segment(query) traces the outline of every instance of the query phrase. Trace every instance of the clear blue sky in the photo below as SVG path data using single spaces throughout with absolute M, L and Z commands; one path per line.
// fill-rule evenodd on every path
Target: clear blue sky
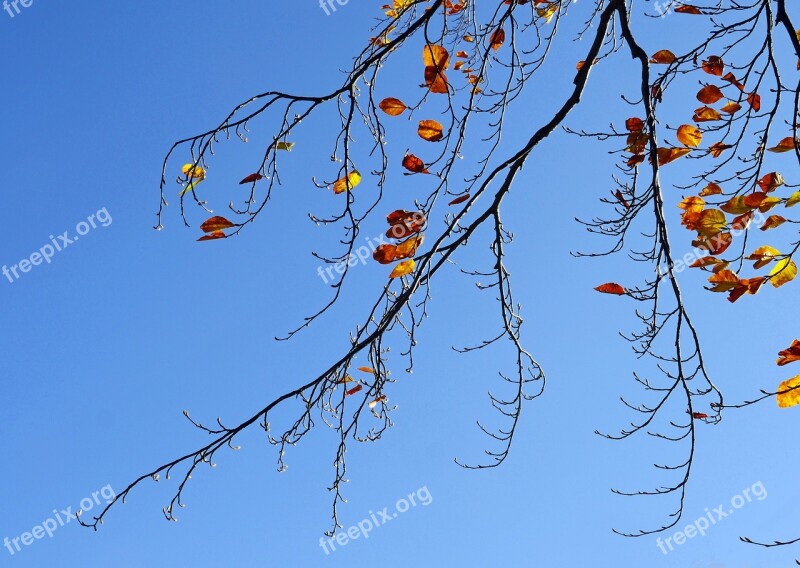
M 0 171 L 4 235 L 0 263 L 11 266 L 95 214 L 95 228 L 13 283 L 0 279 L 3 460 L 0 478 L 0 538 L 15 538 L 108 485 L 118 491 L 139 474 L 206 441 L 180 414 L 187 408 L 197 419 L 235 423 L 329 365 L 383 281 L 386 269 L 372 263 L 354 268 L 354 284 L 339 309 L 288 344 L 273 342 L 321 303 L 328 292 L 318 277 L 311 247 L 332 253 L 331 233 L 314 228 L 304 213 L 333 211 L 336 197 L 313 187 L 309 175 L 330 176 L 328 122 L 304 124 L 271 211 L 236 240 L 196 244 L 199 230 L 183 228 L 174 202 L 166 214 L 164 231 L 154 231 L 161 160 L 172 141 L 215 124 L 232 105 L 271 87 L 313 95 L 330 91 L 365 38 L 379 3 L 355 0 L 328 17 L 313 0 L 282 2 L 232 1 L 34 2 L 13 18 L 0 11 L 3 89 Z M 343 522 L 346 528 L 424 487 L 432 499 L 327 556 L 318 543 L 329 522 L 334 437 L 320 429 L 288 454 L 289 471 L 275 472 L 275 451 L 256 430 L 241 437 L 242 451 L 220 453 L 216 470 L 202 469 L 192 479 L 178 523 L 166 523 L 161 514 L 174 486 L 146 482 L 94 533 L 70 523 L 13 554 L 0 547 L 0 566 L 266 566 L 546 566 L 736 568 L 788 565 L 800 550 L 763 551 L 737 542 L 741 534 L 764 538 L 797 536 L 797 461 L 793 436 L 799 413 L 777 410 L 771 401 L 701 430 L 683 527 L 761 481 L 768 494 L 664 556 L 653 538 L 623 539 L 610 530 L 656 527 L 673 504 L 656 499 L 632 500 L 611 495 L 610 487 L 645 489 L 663 483 L 648 465 L 674 456 L 649 438 L 614 444 L 594 435 L 595 428 L 612 431 L 632 419 L 617 400 L 621 393 L 635 394 L 630 373 L 638 365 L 617 332 L 637 325 L 626 300 L 598 295 L 591 288 L 609 280 L 635 282 L 644 275 L 624 259 L 576 260 L 568 252 L 603 247 L 571 219 L 601 212 L 596 200 L 610 189 L 608 149 L 559 134 L 544 144 L 507 201 L 506 222 L 519 236 L 509 255 L 518 300 L 526 307 L 525 342 L 548 371 L 547 395 L 526 407 L 510 459 L 497 471 L 467 472 L 453 465 L 453 457 L 475 461 L 487 442 L 474 425 L 475 418 L 494 420 L 485 392 L 495 385 L 504 352 L 459 357 L 449 346 L 474 343 L 495 330 L 496 306 L 453 268 L 433 286 L 432 316 L 420 332 L 414 375 L 397 359 L 391 396 L 397 425 L 375 446 L 351 445 Z M 730 306 L 724 297 L 706 294 L 700 274 L 683 274 L 686 298 L 704 337 L 710 368 L 732 402 L 791 376 L 775 368 L 773 352 L 796 337 L 796 285 Z M 568 87 L 578 52 L 556 56 L 544 76 L 550 90 L 531 88 L 504 142 L 512 150 L 528 135 L 518 124 L 538 124 Z M 569 122 L 600 129 L 625 111 L 613 114 L 628 56 L 597 69 L 583 106 Z M 241 191 L 234 181 L 251 170 L 258 149 L 231 142 L 221 148 L 205 188 L 218 212 Z M 416 80 L 401 73 L 384 77 L 382 96 L 414 92 Z M 398 175 L 390 197 L 401 207 L 411 207 L 411 183 Z M 470 268 L 487 259 L 479 241 L 459 258 Z M 683 21 L 669 29 L 670 42 L 688 32 Z M 688 251 L 690 238 L 683 232 L 675 238 Z M 382 230 L 376 221 L 366 237 Z M 196 225 L 201 211 L 189 210 Z

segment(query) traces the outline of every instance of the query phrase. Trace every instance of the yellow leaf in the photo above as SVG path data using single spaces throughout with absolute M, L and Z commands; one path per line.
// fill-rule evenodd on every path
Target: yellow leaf
M 277 150 L 286 151 L 291 151 L 295 144 L 294 142 L 287 142 L 281 141 L 276 144 L 276 148 Z
M 797 275 L 798 269 L 794 261 L 789 258 L 785 258 L 777 263 L 769 273 L 771 284 L 776 288 L 777 288 L 793 280 Z
M 785 206 L 786 207 L 792 207 L 798 203 L 800 203 L 800 191 L 798 191 L 794 193 L 787 199 Z
M 677 132 L 677 140 L 686 146 L 694 148 L 698 147 L 702 141 L 703 135 L 699 129 L 691 125 L 687 124 L 680 126 Z
M 411 259 L 398 263 L 394 268 L 390 274 L 389 278 L 396 278 L 404 276 L 411 273 L 415 270 L 416 264 L 414 259 Z
M 800 404 L 800 375 L 781 383 L 778 389 L 778 393 L 776 397 L 779 408 L 789 408 Z
M 430 142 L 435 142 L 440 141 L 443 137 L 443 127 L 437 120 L 423 120 L 419 122 L 418 131 L 418 135 L 423 139 Z
M 354 170 L 346 176 L 335 182 L 333 189 L 334 193 L 339 194 L 355 187 L 358 186 L 361 180 L 361 174 L 356 170 Z
M 197 179 L 204 179 L 206 174 L 205 170 L 201 166 L 189 163 L 182 166 L 182 171 L 188 178 Z

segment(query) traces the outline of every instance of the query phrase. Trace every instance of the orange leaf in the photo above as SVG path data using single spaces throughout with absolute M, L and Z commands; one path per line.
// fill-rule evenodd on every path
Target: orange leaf
M 756 112 L 760 111 L 761 105 L 761 99 L 760 95 L 754 92 L 748 95 L 747 101 L 751 108 Z
M 762 177 L 756 184 L 765 192 L 771 192 L 783 185 L 784 185 L 785 181 L 783 177 L 780 173 L 775 172 L 771 172 Z
M 732 115 L 739 111 L 741 109 L 741 105 L 737 103 L 732 101 L 728 101 L 721 109 L 721 111 L 727 114 Z
M 215 231 L 205 235 L 197 240 L 199 241 L 207 241 L 227 238 L 224 232 L 220 230 L 221 231 Z
M 721 115 L 719 112 L 712 108 L 706 106 L 696 109 L 693 118 L 694 122 L 703 122 L 721 120 Z
M 505 32 L 501 27 L 493 32 L 490 39 L 490 46 L 494 51 L 498 51 L 503 44 L 505 40 Z
M 379 108 L 389 116 L 398 116 L 404 112 L 407 108 L 403 102 L 395 98 L 389 97 L 382 100 L 379 104 Z
M 624 295 L 627 293 L 624 287 L 616 283 L 607 283 L 601 285 L 594 288 L 596 291 L 607 294 L 620 295 Z
M 424 164 L 422 160 L 416 156 L 412 154 L 406 154 L 404 158 L 402 163 L 403 167 L 410 171 L 410 172 L 417 173 L 429 174 L 430 172 L 426 169 Z
M 789 152 L 795 150 L 795 141 L 800 147 L 800 139 L 795 140 L 795 138 L 791 137 L 786 137 L 780 141 L 778 145 L 772 148 L 768 148 L 768 151 L 779 153 Z
M 779 215 L 772 215 L 767 218 L 765 224 L 761 226 L 760 230 L 765 231 L 770 229 L 779 227 L 781 225 L 786 222 L 785 218 Z
M 709 153 L 715 158 L 719 158 L 724 150 L 729 149 L 733 146 L 730 145 L 721 143 L 722 142 L 716 142 L 709 147 Z
M 382 244 L 377 247 L 373 253 L 373 259 L 382 264 L 390 264 L 396 259 L 397 247 L 391 244 Z
M 346 392 L 346 396 L 351 396 L 357 393 L 363 389 L 363 385 L 359 384 L 358 385 L 347 391 Z
M 675 55 L 671 51 L 664 49 L 666 50 L 661 50 L 655 53 L 650 60 L 650 63 L 659 64 L 669 64 L 673 63 L 677 59 Z
M 677 140 L 686 146 L 694 148 L 698 147 L 702 141 L 703 135 L 699 129 L 691 125 L 683 125 L 678 128 L 677 135 Z
M 709 84 L 703 87 L 697 94 L 697 99 L 701 102 L 706 105 L 715 103 L 723 98 L 723 94 L 721 90 L 717 87 Z
M 657 148 L 658 165 L 665 165 L 689 153 L 691 149 L 685 148 Z
M 721 57 L 715 56 L 708 56 L 710 57 L 702 62 L 702 68 L 706 73 L 717 76 L 722 76 L 724 68 L 724 63 Z
M 633 117 L 626 120 L 626 128 L 629 132 L 634 133 L 641 133 L 644 127 L 644 123 L 641 118 Z
M 374 369 L 370 367 L 366 366 L 361 366 L 363 367 L 358 367 L 358 370 L 366 373 L 373 374 L 375 373 Z
M 796 339 L 792 343 L 790 347 L 786 349 L 779 352 L 779 358 L 776 362 L 778 366 L 784 366 L 792 362 L 800 361 L 800 341 Z
M 418 135 L 423 139 L 430 142 L 436 142 L 442 140 L 443 136 L 443 127 L 437 120 L 423 120 L 419 122 L 418 131 Z

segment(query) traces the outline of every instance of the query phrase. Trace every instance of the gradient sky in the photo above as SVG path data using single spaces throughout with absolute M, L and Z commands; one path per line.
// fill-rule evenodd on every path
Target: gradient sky
M 204 443 L 208 438 L 185 422 L 182 409 L 203 421 L 239 422 L 271 400 L 322 371 L 347 345 L 347 337 L 384 281 L 385 266 L 354 266 L 352 287 L 336 310 L 288 344 L 272 341 L 318 307 L 330 292 L 316 275 L 312 247 L 333 253 L 336 233 L 315 228 L 305 213 L 335 211 L 336 197 L 312 185 L 310 175 L 329 176 L 333 118 L 306 123 L 285 166 L 284 184 L 266 214 L 237 240 L 197 244 L 198 229 L 184 229 L 173 201 L 161 232 L 154 231 L 161 160 L 173 141 L 213 125 L 235 104 L 269 88 L 319 95 L 338 85 L 353 53 L 370 37 L 368 27 L 382 2 L 352 1 L 327 17 L 315 1 L 48 2 L 36 0 L 13 18 L 0 11 L 3 87 L 0 183 L 5 232 L 0 263 L 11 266 L 90 217 L 109 220 L 13 283 L 0 279 L 3 464 L 0 487 L 0 538 L 14 538 L 109 485 L 119 492 L 137 476 Z M 647 275 L 623 258 L 577 260 L 569 252 L 604 247 L 572 219 L 602 213 L 597 200 L 611 189 L 609 148 L 558 133 L 539 148 L 506 202 L 505 222 L 518 235 L 508 261 L 526 317 L 524 340 L 549 374 L 546 396 L 526 406 L 511 456 L 501 469 L 473 472 L 458 468 L 452 458 L 477 461 L 487 443 L 474 420 L 495 420 L 485 394 L 506 364 L 507 351 L 459 356 L 449 346 L 475 343 L 496 330 L 496 304 L 453 268 L 434 283 L 430 318 L 421 329 L 413 374 L 397 358 L 391 395 L 396 425 L 374 446 L 351 444 L 343 523 L 347 528 L 424 487 L 432 499 L 327 556 L 318 543 L 329 521 L 334 436 L 321 428 L 288 453 L 288 471 L 276 473 L 276 452 L 255 429 L 240 438 L 241 452 L 220 452 L 217 469 L 202 468 L 192 479 L 177 523 L 167 523 L 161 513 L 174 489 L 164 481 L 143 483 L 96 534 L 70 523 L 13 555 L 0 547 L 0 565 L 21 567 L 264 566 L 546 566 L 736 568 L 790 565 L 800 549 L 763 550 L 738 542 L 738 535 L 789 538 L 800 532 L 795 503 L 800 494 L 793 429 L 800 411 L 777 411 L 773 401 L 727 416 L 722 425 L 702 427 L 681 528 L 760 482 L 767 494 L 665 556 L 651 537 L 624 539 L 611 531 L 658 527 L 672 507 L 671 501 L 615 497 L 609 488 L 644 489 L 666 482 L 648 466 L 676 455 L 647 437 L 618 444 L 599 438 L 594 429 L 613 431 L 633 419 L 617 400 L 621 394 L 637 395 L 630 372 L 640 368 L 617 331 L 634 329 L 633 306 L 622 299 L 597 295 L 591 288 L 609 280 L 637 282 Z M 682 274 L 686 299 L 703 336 L 709 367 L 730 401 L 740 400 L 791 376 L 774 366 L 774 352 L 796 338 L 796 285 L 731 304 L 704 291 L 701 274 Z M 515 149 L 563 98 L 580 52 L 555 54 L 538 87 L 527 92 L 504 139 L 504 149 Z M 594 71 L 584 104 L 567 123 L 600 130 L 615 118 L 623 77 L 634 70 L 626 54 Z M 221 144 L 205 190 L 218 211 L 243 191 L 232 182 L 252 170 L 259 136 L 270 136 L 253 124 L 253 142 Z M 381 96 L 417 92 L 416 79 L 386 70 Z M 413 185 L 395 171 L 389 201 L 408 209 Z M 457 257 L 470 269 L 487 262 L 485 240 Z M 687 19 L 667 32 L 673 43 L 692 31 Z M 647 21 L 657 38 L 671 20 Z M 688 252 L 689 234 L 674 231 L 676 242 Z M 372 219 L 365 236 L 381 233 L 380 219 Z M 195 225 L 203 219 L 196 207 L 189 212 Z M 402 154 L 403 141 L 387 147 Z M 183 156 L 170 165 L 174 176 Z

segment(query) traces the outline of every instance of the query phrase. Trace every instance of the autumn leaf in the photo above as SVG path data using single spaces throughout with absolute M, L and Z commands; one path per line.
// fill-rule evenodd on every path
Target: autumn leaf
M 733 74 L 730 72 L 721 78 L 723 80 L 737 87 L 740 91 L 744 91 L 744 85 L 737 80 Z
M 677 133 L 677 140 L 688 147 L 695 148 L 699 146 L 702 141 L 703 135 L 699 129 L 691 125 L 686 124 L 679 127 Z
M 607 283 L 601 285 L 594 288 L 596 291 L 607 294 L 620 295 L 624 295 L 627 293 L 624 287 L 616 283 Z
M 787 257 L 782 260 L 778 261 L 769 274 L 772 285 L 776 288 L 778 288 L 791 281 L 797 276 L 798 269 L 794 261 Z
M 731 115 L 735 114 L 737 112 L 742 108 L 740 104 L 732 101 L 728 101 L 720 110 L 724 113 Z
M 429 174 L 430 172 L 426 169 L 424 164 L 422 160 L 416 156 L 412 154 L 406 154 L 402 162 L 403 167 L 413 173 Z
M 633 117 L 627 119 L 625 125 L 626 123 L 626 128 L 629 132 L 634 133 L 641 133 L 644 127 L 644 123 L 641 118 Z
M 416 264 L 413 258 L 399 263 L 394 268 L 390 274 L 388 278 L 392 279 L 404 276 L 411 273 L 415 270 Z
M 357 385 L 351 389 L 346 391 L 346 396 L 351 396 L 357 393 L 363 389 L 363 384 L 359 384 Z
M 704 196 L 717 195 L 723 193 L 722 188 L 718 184 L 711 182 L 700 192 L 699 196 Z
M 786 137 L 779 142 L 777 146 L 768 149 L 768 151 L 776 153 L 783 153 L 793 151 L 795 150 L 795 143 L 800 144 L 800 139 L 796 139 L 792 137 Z
M 700 249 L 709 251 L 710 254 L 716 256 L 722 254 L 729 248 L 733 241 L 731 233 L 727 232 L 723 232 L 711 237 L 703 237 L 692 242 L 692 245 Z
M 276 150 L 283 151 L 291 151 L 295 144 L 294 142 L 279 141 L 276 145 Z
M 730 149 L 733 146 L 725 144 L 720 142 L 716 142 L 709 147 L 709 154 L 716 158 L 720 157 L 724 150 Z
M 712 275 L 708 280 L 713 286 L 709 290 L 713 292 L 727 292 L 731 290 L 739 284 L 739 278 L 734 272 L 726 269 Z
M 425 83 L 432 93 L 444 94 L 448 92 L 448 82 L 444 72 L 449 66 L 449 52 L 443 47 L 438 45 L 428 44 L 423 49 L 423 59 L 425 66 Z
M 699 213 L 703 211 L 705 207 L 705 201 L 701 197 L 697 196 L 691 196 L 684 199 L 678 204 L 678 208 L 682 209 L 688 212 L 694 212 Z
M 668 164 L 677 159 L 689 153 L 691 149 L 685 148 L 657 148 L 658 165 L 662 166 Z
M 182 171 L 187 179 L 204 179 L 206 175 L 206 171 L 201 166 L 190 163 L 188 163 L 182 166 Z
M 779 352 L 779 357 L 776 361 L 778 366 L 783 366 L 796 361 L 800 361 L 800 340 L 794 339 L 790 347 Z
M 760 95 L 754 92 L 754 93 L 749 94 L 746 100 L 752 109 L 756 112 L 760 111 L 761 105 L 761 99 Z
M 770 246 L 762 246 L 758 248 L 750 255 L 745 259 L 755 261 L 754 266 L 755 269 L 760 269 L 767 265 L 781 254 L 778 250 Z
M 254 173 L 247 176 L 238 183 L 241 185 L 255 182 L 264 178 L 262 175 L 258 173 Z
M 724 63 L 721 57 L 715 56 L 711 56 L 702 62 L 702 68 L 706 73 L 717 76 L 722 76 L 724 68 Z
M 335 194 L 339 194 L 349 190 L 351 190 L 358 186 L 361 181 L 361 174 L 356 170 L 354 170 L 334 183 L 333 190 Z
M 381 395 L 376 398 L 368 403 L 368 408 L 372 409 L 378 404 L 386 401 L 387 397 L 385 395 Z
M 357 370 L 370 374 L 375 374 L 374 368 L 366 366 L 362 366 L 357 368 Z
M 704 122 L 721 120 L 721 114 L 713 108 L 705 106 L 695 110 L 693 118 L 694 122 Z
M 669 50 L 664 49 L 659 51 L 654 54 L 650 60 L 650 63 L 659 64 L 669 64 L 673 63 L 677 59 L 675 55 Z
M 783 177 L 780 173 L 775 172 L 771 172 L 762 177 L 756 184 L 765 192 L 771 192 L 783 185 L 784 185 L 785 181 Z
M 765 222 L 760 228 L 761 231 L 766 231 L 778 227 L 787 221 L 785 218 L 779 215 L 772 215 L 767 218 Z
M 373 253 L 373 259 L 381 264 L 390 264 L 395 261 L 397 250 L 396 245 L 390 244 L 382 244 L 377 247 Z
M 698 8 L 694 6 L 690 5 L 679 5 L 675 7 L 674 12 L 679 13 L 693 15 L 703 15 L 704 13 Z
M 236 226 L 231 222 L 225 218 L 220 216 L 214 216 L 205 221 L 200 227 L 201 230 L 206 233 L 210 233 L 223 230 L 229 228 Z
M 493 32 L 490 38 L 490 46 L 494 51 L 498 51 L 503 44 L 505 40 L 506 35 L 504 29 L 499 28 Z
M 798 203 L 800 203 L 800 191 L 798 191 L 794 193 L 788 198 L 787 199 L 785 205 L 786 208 L 792 207 Z
M 430 142 L 436 142 L 442 140 L 443 136 L 443 127 L 437 120 L 423 120 L 419 122 L 418 131 L 418 135 L 423 139 Z
M 721 90 L 716 86 L 710 84 L 703 87 L 697 94 L 696 98 L 701 102 L 706 105 L 713 104 L 723 98 L 723 94 Z
M 381 110 L 385 113 L 390 116 L 398 116 L 404 112 L 407 108 L 403 102 L 395 98 L 389 97 L 382 100 L 378 105 Z
M 708 415 L 704 413 L 697 412 L 693 412 L 692 415 L 693 419 L 704 420 L 708 418 Z
M 451 206 L 456 205 L 462 203 L 466 201 L 470 198 L 470 194 L 468 193 L 457 197 L 449 202 L 448 205 Z
M 400 260 L 415 256 L 417 250 L 422 243 L 424 238 L 423 234 L 418 234 L 411 237 L 396 246 L 395 256 L 394 260 Z
M 354 382 L 354 379 L 349 375 L 344 376 L 346 377 L 337 380 L 335 384 L 346 384 L 352 382 Z
M 779 384 L 776 399 L 779 408 L 789 408 L 800 404 L 800 375 Z
M 224 232 L 220 230 L 221 231 L 215 231 L 205 235 L 198 239 L 198 242 L 203 241 L 207 241 L 227 238 L 227 236 Z

